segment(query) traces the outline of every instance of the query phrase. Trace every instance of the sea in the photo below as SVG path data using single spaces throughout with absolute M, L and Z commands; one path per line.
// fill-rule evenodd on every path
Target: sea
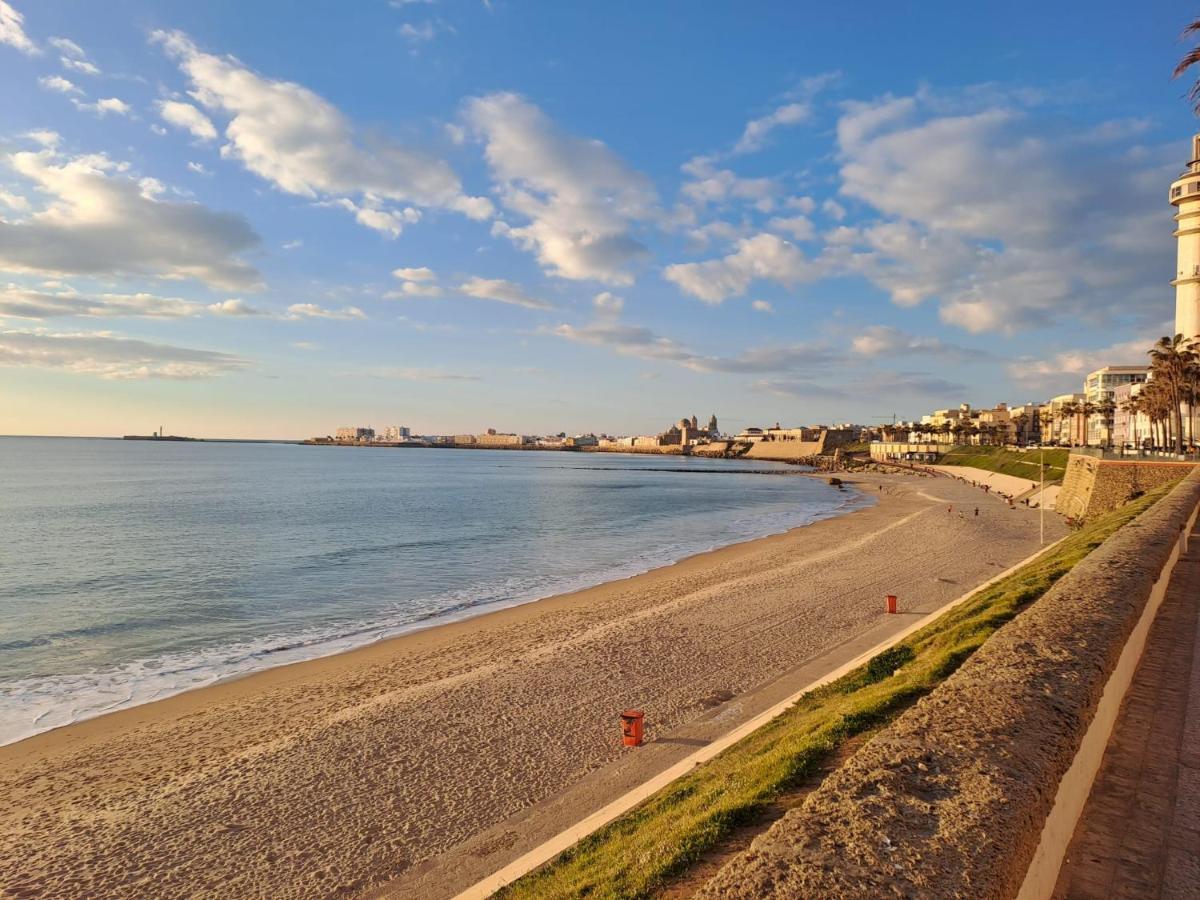
M 171 442 L 0 437 L 0 745 L 83 719 L 273 666 L 340 652 L 405 632 L 644 572 L 700 552 L 848 512 L 873 501 L 854 491 L 837 489 L 778 463 L 595 453 L 332 447 L 224 442 Z

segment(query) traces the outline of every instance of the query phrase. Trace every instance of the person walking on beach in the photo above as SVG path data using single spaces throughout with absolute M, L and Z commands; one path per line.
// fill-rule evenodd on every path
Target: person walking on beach
M 979 508 L 975 506 L 974 513 L 975 517 L 978 517 L 979 513 Z

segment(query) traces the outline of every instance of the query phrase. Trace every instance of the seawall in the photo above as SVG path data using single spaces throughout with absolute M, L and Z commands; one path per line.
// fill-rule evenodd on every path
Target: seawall
M 1193 472 L 1163 499 L 1096 549 L 1032 606 L 999 631 L 938 688 L 874 738 L 815 791 L 723 869 L 700 893 L 706 897 L 1048 897 L 1114 723 L 1172 569 L 1200 510 L 1200 472 Z
M 1089 519 L 1113 509 L 1130 499 L 1163 484 L 1184 477 L 1195 465 L 1191 463 L 1174 461 L 1142 460 L 1107 460 L 1084 454 L 1070 453 L 1062 489 L 1057 500 L 1057 512 L 1078 519 Z

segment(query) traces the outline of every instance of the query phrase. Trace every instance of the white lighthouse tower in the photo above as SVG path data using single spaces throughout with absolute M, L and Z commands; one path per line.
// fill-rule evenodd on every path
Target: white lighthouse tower
M 1176 207 L 1177 273 L 1172 283 L 1176 289 L 1176 310 L 1175 331 L 1188 339 L 1200 339 L 1200 134 L 1193 136 L 1191 157 L 1186 170 L 1172 185 L 1170 191 L 1170 203 Z

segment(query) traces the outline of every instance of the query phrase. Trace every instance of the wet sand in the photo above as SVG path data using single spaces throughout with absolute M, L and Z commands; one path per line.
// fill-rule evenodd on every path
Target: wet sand
M 0 749 L 0 889 L 13 896 L 254 897 L 356 896 L 382 888 L 393 895 L 432 896 L 440 882 L 412 881 L 415 873 L 453 865 L 456 852 L 480 863 L 479 837 L 523 816 L 544 831 L 559 830 L 591 810 L 580 807 L 605 794 L 609 768 L 623 763 L 615 716 L 628 705 L 644 708 L 651 733 L 663 746 L 698 723 L 729 729 L 755 712 L 745 700 L 880 624 L 883 593 L 896 592 L 907 610 L 929 610 L 945 603 L 1037 549 L 1037 512 L 1007 505 L 955 481 L 902 475 L 871 477 L 862 488 L 881 494 L 879 505 L 779 535 L 723 548 L 636 577 L 392 639 L 337 656 L 286 666 L 65 727 Z M 497 869 L 523 842 L 515 831 L 485 864 Z M 1048 516 L 1048 537 L 1058 537 L 1062 526 Z

